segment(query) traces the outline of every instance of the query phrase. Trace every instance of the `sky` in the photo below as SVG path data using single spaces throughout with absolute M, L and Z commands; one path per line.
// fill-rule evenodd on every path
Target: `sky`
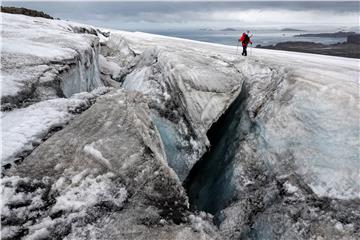
M 104 27 L 127 30 L 138 30 L 142 31 L 146 30 L 193 29 L 205 28 L 218 29 L 229 27 L 258 28 L 272 28 L 295 27 L 308 28 L 355 27 L 359 27 L 359 2 L 331 1 L 333 2 L 323 1 L 318 2 L 304 1 L 285 1 L 277 2 L 273 1 L 253 2 L 236 2 L 232 1 L 228 2 L 184 2 L 170 1 L 152 2 L 148 1 L 140 2 L 103 2 L 86 1 L 76 2 L 72 1 L 62 2 L 29 2 L 3 1 L 2 5 L 7 6 L 20 6 L 43 11 L 54 17 L 95 25 L 100 27 Z

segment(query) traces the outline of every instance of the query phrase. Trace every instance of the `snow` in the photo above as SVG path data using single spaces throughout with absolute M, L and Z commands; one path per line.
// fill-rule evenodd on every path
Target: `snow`
M 11 109 L 15 107 L 22 107 L 21 102 L 28 102 L 33 104 L 24 108 L 2 113 L 2 152 L 1 156 L 2 164 L 9 162 L 24 151 L 32 150 L 52 128 L 62 126 L 73 118 L 73 113 L 90 106 L 95 97 L 110 90 L 104 88 L 100 78 L 98 58 L 99 53 L 97 36 L 89 34 L 80 34 L 76 32 L 69 22 L 1 13 L 2 21 L 2 37 L 1 96 L 3 105 L 9 105 Z M 89 92 L 95 89 L 100 89 L 88 95 L 72 95 L 85 91 Z M 85 25 L 75 24 L 79 27 L 89 28 Z M 58 98 L 63 96 L 70 99 Z
M 85 103 L 84 101 L 75 99 L 67 100 L 69 99 L 55 99 L 34 104 L 26 108 L 14 110 L 14 111 L 2 113 L 1 121 L 2 123 L 2 142 L 3 148 L 2 159 L 2 163 L 6 163 L 13 157 L 14 157 L 22 151 L 32 149 L 32 143 L 39 140 L 47 133 L 49 129 L 59 126 L 61 126 L 71 119 L 72 115 L 68 111 L 68 107 L 73 106 L 78 106 Z
M 97 161 L 98 161 L 103 164 L 110 169 L 111 169 L 111 165 L 109 161 L 105 158 L 103 156 L 101 152 L 95 148 L 95 142 L 91 143 L 84 146 L 84 151 L 89 154 Z
M 116 178 L 113 173 L 108 173 L 100 175 L 93 174 L 87 170 L 80 172 L 75 172 L 69 169 L 54 183 L 49 186 L 48 178 L 44 178 L 37 180 L 32 180 L 28 178 L 14 177 L 6 177 L 2 178 L 1 191 L 2 199 L 1 203 L 2 217 L 8 219 L 13 217 L 15 219 L 22 219 L 24 222 L 20 228 L 17 226 L 13 227 L 7 225 L 2 227 L 2 237 L 6 237 L 10 238 L 15 236 L 25 227 L 30 231 L 25 239 L 46 239 L 54 236 L 54 228 L 61 232 L 61 228 L 67 224 L 71 223 L 73 227 L 81 226 L 82 219 L 88 214 L 96 215 L 96 209 L 92 209 L 94 206 L 108 202 L 120 209 L 123 205 L 128 196 L 126 189 L 120 184 L 114 181 Z M 56 197 L 48 203 L 47 194 L 52 194 Z M 59 212 L 61 211 L 60 217 L 52 218 L 49 215 Z M 20 207 L 15 204 L 27 203 Z M 36 215 L 37 221 L 30 220 Z M 10 209 L 9 205 L 15 206 Z
M 73 113 L 79 111 L 76 109 L 85 109 L 91 106 L 90 100 L 95 99 L 98 95 L 109 91 L 109 88 L 100 88 L 91 93 L 79 93 L 68 99 L 62 98 L 53 99 L 33 104 L 28 107 L 14 110 L 9 112 L 2 112 L 1 116 L 2 138 L 2 154 L 1 158 L 3 164 L 10 162 L 18 155 L 27 150 L 32 150 L 50 130 L 56 127 L 60 127 L 64 125 L 74 117 Z
M 104 56 L 100 54 L 99 57 L 99 66 L 101 70 L 104 74 L 108 74 L 112 76 L 112 78 L 115 78 L 120 74 L 121 70 L 120 66 L 113 62 L 108 61 Z
M 299 189 L 295 186 L 288 182 L 287 181 L 284 185 L 285 188 L 288 193 L 292 194 L 298 191 Z
M 2 97 L 19 95 L 33 84 L 38 84 L 39 79 L 50 70 L 61 70 L 63 65 L 75 64 L 76 69 L 71 72 L 70 81 L 65 81 L 65 94 L 68 98 L 72 93 L 83 91 L 89 91 L 102 85 L 99 79 L 97 58 L 98 50 L 97 51 L 98 39 L 96 36 L 88 34 L 78 34 L 72 30 L 70 22 L 40 18 L 35 18 L 19 15 L 1 13 L 2 23 L 2 66 L 1 93 Z M 74 86 L 75 81 L 78 87 L 71 90 L 66 86 Z
M 31 234 L 28 236 L 27 237 L 28 240 L 36 240 L 45 239 L 49 238 L 49 232 L 46 228 L 42 228 L 40 229 L 35 231 Z
M 67 211 L 79 211 L 85 208 L 88 208 L 100 202 L 105 201 L 114 200 L 114 203 L 120 208 L 127 197 L 127 191 L 123 188 L 117 188 L 116 192 L 113 192 L 114 188 L 113 184 L 111 180 L 114 176 L 114 173 L 109 173 L 95 177 L 91 176 L 87 176 L 86 172 L 82 172 L 72 177 L 70 184 L 63 186 L 65 181 L 61 178 L 54 184 L 59 192 L 59 195 L 56 199 L 56 203 L 51 209 L 52 212 L 57 212 L 62 210 Z
M 140 70 L 136 71 L 135 71 L 126 76 L 123 86 L 126 90 L 127 89 L 141 92 L 146 94 L 147 93 L 151 93 L 152 91 L 151 86 L 153 86 L 149 83 L 145 81 L 144 81 L 146 76 L 149 75 L 149 71 L 151 71 L 151 69 L 147 67 L 145 67 Z
M 212 225 L 209 223 L 213 221 L 213 218 L 211 214 L 207 214 L 204 212 L 200 212 L 199 215 L 196 215 L 190 214 L 189 217 L 188 217 L 191 224 L 192 229 L 196 232 L 200 232 L 202 237 L 206 239 L 207 236 L 203 234 L 205 233 L 203 232 L 209 232 L 213 231 L 212 229 Z
M 101 50 L 93 28 L 75 23 L 1 14 L 3 18 L 2 96 L 6 100 L 26 97 L 35 87 L 38 98 L 8 112 L 2 112 L 2 163 L 10 162 L 27 150 L 31 151 L 41 143 L 22 163 L 11 168 L 2 180 L 2 217 L 8 221 L 13 216 L 26 222 L 16 222 L 17 226 L 6 224 L 2 230 L 6 237 L 14 237 L 25 225 L 29 230 L 28 239 L 50 238 L 59 231 L 69 238 L 107 237 L 116 239 L 130 228 L 129 234 L 140 232 L 139 238 L 176 239 L 210 239 L 219 231 L 212 224 L 212 216 L 204 213 L 188 215 L 189 202 L 182 183 L 195 163 L 211 145 L 207 137 L 208 131 L 239 95 L 244 97 L 232 117 L 242 122 L 228 121 L 234 131 L 217 146 L 225 146 L 219 155 L 226 154 L 227 163 L 219 162 L 215 165 L 224 170 L 210 182 L 205 173 L 199 177 L 205 178 L 207 191 L 230 193 L 231 199 L 221 194 L 225 209 L 219 209 L 220 231 L 226 231 L 225 235 L 233 237 L 248 232 L 248 219 L 252 218 L 254 229 L 262 236 L 270 238 L 281 237 L 291 239 L 298 237 L 301 231 L 309 232 L 310 237 L 319 235 L 310 231 L 336 230 L 345 236 L 353 236 L 352 223 L 342 226 L 336 220 L 337 215 L 346 216 L 352 221 L 357 213 L 351 200 L 359 197 L 360 182 L 359 147 L 359 60 L 299 53 L 257 49 L 247 58 L 236 56 L 236 47 L 185 40 L 142 33 L 111 30 L 110 37 L 101 37 Z M 100 72 L 118 80 L 124 78 L 123 89 L 95 98 L 110 90 L 101 87 Z M 52 128 L 64 125 L 96 101 L 95 105 L 80 115 L 61 131 L 45 141 L 40 142 Z M 320 211 L 317 207 L 319 196 L 330 197 L 336 214 L 325 208 Z M 178 225 L 173 224 L 174 214 L 187 218 L 186 222 Z M 279 194 L 280 176 L 287 176 L 283 186 L 288 194 Z M 253 219 L 253 212 L 264 206 L 264 210 Z M 69 98 L 58 98 L 57 90 Z M 162 227 L 143 224 L 153 221 Z M 304 191 L 309 186 L 315 193 Z M 208 173 L 215 169 L 209 165 Z M 313 229 L 308 228 L 314 219 Z M 162 204 L 172 201 L 175 205 Z M 304 210 L 297 214 L 297 208 Z M 123 209 L 125 202 L 130 204 Z M 71 233 L 66 231 L 70 225 Z

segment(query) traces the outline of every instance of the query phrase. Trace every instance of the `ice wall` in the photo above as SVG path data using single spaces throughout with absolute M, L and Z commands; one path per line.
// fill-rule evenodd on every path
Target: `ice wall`
M 69 97 L 74 94 L 80 92 L 88 92 L 96 88 L 104 86 L 104 85 L 100 79 L 99 66 L 99 49 L 96 43 L 92 48 L 86 50 L 77 57 L 75 63 L 69 65 L 69 69 L 60 74 L 59 78 L 61 82 L 61 88 L 63 93 L 65 97 Z
M 1 101 L 3 136 L 2 141 L 3 151 L 1 157 L 3 166 L 9 167 L 10 163 L 21 161 L 49 135 L 69 122 L 73 117 L 90 107 L 98 96 L 108 91 L 100 79 L 99 64 L 99 38 L 95 29 L 88 26 L 80 26 L 72 28 L 72 23 L 56 20 L 40 19 L 19 15 L 1 13 L 2 20 L 1 91 Z M 78 95 L 81 91 L 88 93 Z
M 95 34 L 79 33 L 72 28 L 70 23 L 62 21 L 45 19 L 37 19 L 35 22 L 32 17 L 0 13 L 3 20 L 2 27 L 1 86 L 2 84 L 1 92 L 2 110 L 10 111 L 14 108 L 25 107 L 35 102 L 61 97 L 69 97 L 75 93 L 92 90 L 103 85 L 99 76 L 99 37 Z M 86 27 L 93 30 L 91 32 L 96 32 L 94 28 Z

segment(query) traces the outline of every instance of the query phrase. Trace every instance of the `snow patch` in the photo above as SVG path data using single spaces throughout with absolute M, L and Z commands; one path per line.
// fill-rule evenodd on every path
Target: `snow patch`
M 33 104 L 28 107 L 14 110 L 10 112 L 1 112 L 2 142 L 2 153 L 1 158 L 3 164 L 9 163 L 19 154 L 24 151 L 30 151 L 35 147 L 34 144 L 39 143 L 44 136 L 53 128 L 62 126 L 72 119 L 74 117 L 74 113 L 78 113 L 91 106 L 92 103 L 95 98 L 111 90 L 111 88 L 102 87 L 90 93 L 79 93 L 68 99 L 62 98 L 48 100 Z
M 102 210 L 101 206 L 105 206 L 115 211 L 119 211 L 123 206 L 128 195 L 126 190 L 113 173 L 108 173 L 101 175 L 97 175 L 87 170 L 80 172 L 75 172 L 68 168 L 61 177 L 56 182 L 52 184 L 49 178 L 37 179 L 22 178 L 17 176 L 11 177 L 2 177 L 1 186 L 2 233 L 2 238 L 13 238 L 18 235 L 27 239 L 45 239 L 57 237 L 61 238 L 68 234 L 72 227 L 84 226 L 83 220 L 90 224 L 98 218 L 107 214 L 107 210 Z M 36 215 L 36 221 L 32 220 Z M 24 232 L 25 228 L 29 230 Z
M 106 201 L 112 201 L 120 208 L 127 197 L 127 191 L 123 188 L 115 188 L 111 179 L 111 178 L 115 176 L 111 173 L 109 173 L 95 177 L 89 176 L 83 177 L 87 172 L 81 172 L 70 179 L 71 183 L 63 187 L 63 179 L 59 179 L 54 185 L 58 187 L 59 195 L 56 199 L 56 204 L 52 207 L 51 212 L 56 212 L 62 210 L 69 212 L 78 211 L 93 206 L 98 203 Z
M 108 159 L 105 158 L 100 151 L 95 148 L 95 142 L 92 143 L 84 146 L 84 150 L 87 154 L 91 155 L 94 159 L 104 165 L 108 168 L 111 169 L 111 164 Z
M 299 190 L 298 187 L 295 186 L 288 182 L 287 181 L 284 185 L 285 188 L 288 193 L 292 194 L 298 191 Z

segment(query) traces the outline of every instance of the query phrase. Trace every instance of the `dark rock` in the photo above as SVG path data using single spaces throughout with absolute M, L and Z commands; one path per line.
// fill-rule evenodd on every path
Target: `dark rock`
M 282 29 L 281 30 L 281 31 L 294 32 L 300 32 L 305 30 L 296 29 L 292 28 L 284 28 Z
M 353 32 L 348 32 L 338 31 L 340 32 L 330 33 L 325 33 L 307 34 L 303 34 L 295 35 L 295 37 L 320 37 L 337 38 L 344 38 L 350 36 L 348 35 L 353 35 L 357 33 Z
M 319 54 L 345 57 L 356 58 L 360 58 L 360 49 L 359 44 L 356 44 L 357 41 L 359 41 L 359 35 L 351 35 L 352 37 L 349 36 L 347 42 L 327 45 L 319 43 L 311 42 L 299 41 L 295 41 L 281 42 L 274 45 L 264 46 L 258 45 L 257 48 L 272 49 L 290 51 L 299 52 Z
M 226 29 L 222 29 L 221 31 L 238 31 L 234 28 L 224 28 Z
M 47 14 L 41 11 L 34 10 L 21 7 L 22 8 L 16 7 L 9 7 L 1 6 L 1 12 L 13 14 L 20 14 L 33 17 L 40 17 L 50 19 L 54 19 L 54 18 Z
M 358 44 L 360 44 L 360 34 L 355 34 L 353 35 L 349 35 L 347 38 L 347 43 Z

